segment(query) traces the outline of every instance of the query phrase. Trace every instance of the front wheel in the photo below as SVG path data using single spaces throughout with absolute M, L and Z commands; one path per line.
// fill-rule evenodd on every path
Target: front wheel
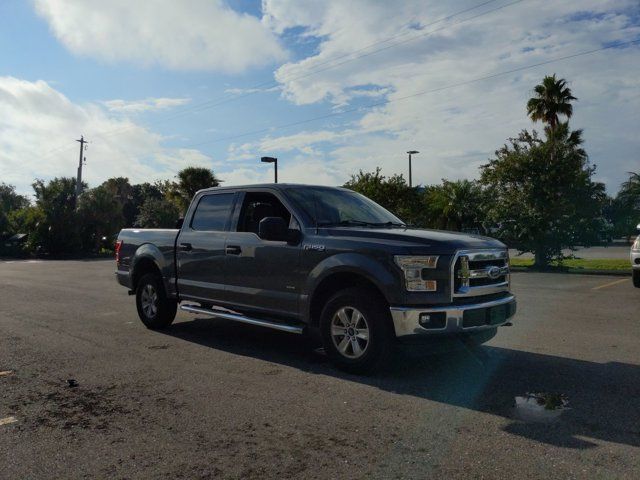
M 354 373 L 366 373 L 381 367 L 389 357 L 392 351 L 394 335 L 388 307 L 382 299 L 377 298 L 377 293 L 364 288 L 356 287 L 346 289 L 336 293 L 328 301 L 321 314 L 320 325 L 325 352 L 338 367 L 346 371 Z
M 633 283 L 635 287 L 640 288 L 640 269 L 633 269 Z
M 136 289 L 136 304 L 139 317 L 147 328 L 152 329 L 162 329 L 168 327 L 173 321 L 176 315 L 177 307 L 177 301 L 169 298 L 167 298 L 162 281 L 159 275 L 151 274 L 146 274 L 140 280 Z

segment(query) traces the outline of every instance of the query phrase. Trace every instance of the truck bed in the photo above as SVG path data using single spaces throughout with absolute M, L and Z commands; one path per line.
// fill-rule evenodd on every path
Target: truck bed
M 179 231 L 178 229 L 132 229 L 122 229 L 117 239 L 122 242 L 119 253 L 118 272 L 118 278 L 121 284 L 128 283 L 129 289 L 131 262 L 134 257 L 141 258 L 147 257 L 154 259 L 160 268 L 166 286 L 172 285 L 175 274 L 175 251 L 176 241 Z

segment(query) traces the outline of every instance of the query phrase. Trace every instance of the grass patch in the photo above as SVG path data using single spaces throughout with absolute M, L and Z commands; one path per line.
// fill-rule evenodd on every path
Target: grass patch
M 613 270 L 622 271 L 631 269 L 630 261 L 627 259 L 585 259 L 577 258 L 564 260 L 561 265 L 557 262 L 550 263 L 552 267 L 569 269 L 569 271 L 592 270 L 598 270 L 609 271 Z M 518 258 L 511 258 L 510 261 L 511 266 L 518 267 L 533 267 L 534 259 Z

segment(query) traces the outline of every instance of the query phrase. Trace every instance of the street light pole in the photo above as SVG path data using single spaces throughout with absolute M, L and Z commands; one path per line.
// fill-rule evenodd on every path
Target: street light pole
M 409 150 L 411 151 L 407 151 L 409 163 L 409 186 L 412 187 L 412 156 L 413 154 L 417 154 L 420 152 L 415 150 Z
M 274 172 L 275 182 L 277 185 L 278 181 L 278 159 L 274 157 L 261 157 L 261 162 L 268 163 L 274 163 Z

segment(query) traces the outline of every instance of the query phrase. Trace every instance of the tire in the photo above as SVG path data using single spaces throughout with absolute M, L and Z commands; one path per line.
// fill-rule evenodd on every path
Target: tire
M 632 273 L 633 279 L 633 285 L 638 288 L 640 288 L 640 270 L 638 269 L 633 269 Z
M 385 302 L 378 298 L 380 293 L 361 287 L 354 287 L 339 291 L 330 298 L 322 311 L 320 319 L 320 327 L 324 349 L 328 356 L 337 367 L 348 372 L 361 374 L 370 373 L 386 364 L 391 355 L 395 338 L 388 307 Z
M 151 273 L 143 276 L 138 283 L 136 289 L 136 304 L 139 317 L 145 326 L 150 329 L 156 330 L 168 327 L 173 321 L 176 315 L 177 307 L 177 301 L 169 298 L 167 298 L 161 276 Z

